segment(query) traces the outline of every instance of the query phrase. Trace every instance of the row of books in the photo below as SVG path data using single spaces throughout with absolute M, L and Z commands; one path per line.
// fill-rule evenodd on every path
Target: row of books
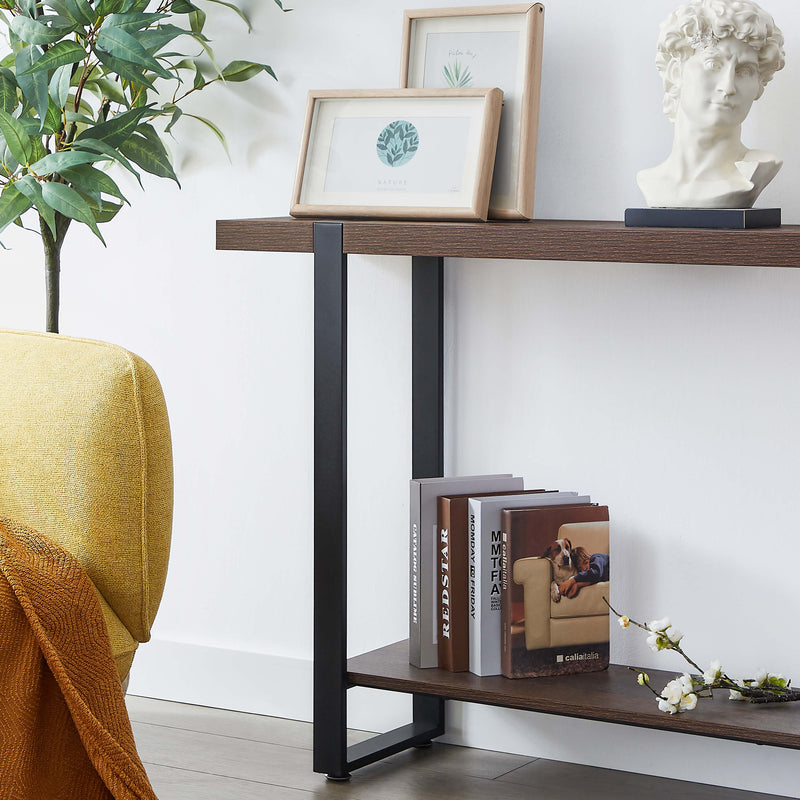
M 564 674 L 605 669 L 609 662 L 609 508 L 592 502 L 590 496 L 571 491 L 525 490 L 523 479 L 510 474 L 411 479 L 410 550 L 409 659 L 413 666 L 471 672 L 479 676 L 502 675 L 512 678 Z

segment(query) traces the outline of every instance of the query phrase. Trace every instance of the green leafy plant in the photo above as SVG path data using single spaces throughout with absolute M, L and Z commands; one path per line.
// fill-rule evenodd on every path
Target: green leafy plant
M 464 88 L 472 85 L 473 79 L 469 67 L 463 67 L 461 63 L 457 60 L 448 65 L 444 65 L 442 70 L 444 79 L 448 87 L 455 88 Z
M 23 220 L 36 214 L 44 248 L 47 302 L 47 331 L 58 332 L 61 249 L 72 222 L 86 225 L 103 242 L 98 225 L 111 221 L 128 201 L 108 170 L 115 166 L 131 172 L 141 185 L 141 171 L 178 182 L 164 139 L 181 119 L 187 116 L 207 126 L 224 145 L 224 136 L 214 121 L 185 112 L 183 104 L 187 97 L 218 82 L 244 82 L 262 73 L 276 77 L 269 65 L 239 59 L 218 67 L 206 29 L 206 12 L 191 0 L 0 0 L 0 31 L 4 25 L 9 49 L 0 62 L 0 233 L 11 223 L 24 227 Z M 236 13 L 250 31 L 248 17 L 233 1 L 204 0 Z

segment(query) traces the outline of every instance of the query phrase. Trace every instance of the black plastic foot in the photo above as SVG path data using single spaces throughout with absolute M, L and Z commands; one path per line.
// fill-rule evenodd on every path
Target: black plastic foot
M 330 774 L 326 775 L 326 780 L 333 782 L 348 782 L 352 776 L 348 773 L 343 776 L 335 776 Z
M 416 749 L 424 749 L 432 747 L 432 741 L 429 741 L 418 744 L 412 746 Z

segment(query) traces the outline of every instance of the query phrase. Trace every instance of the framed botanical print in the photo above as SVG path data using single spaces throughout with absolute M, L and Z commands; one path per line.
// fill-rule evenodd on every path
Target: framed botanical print
M 445 88 L 498 87 L 503 90 L 504 98 L 488 216 L 495 218 L 530 219 L 533 215 L 542 51 L 544 7 L 537 4 L 482 6 L 464 8 L 411 10 L 404 13 L 401 65 L 401 86 L 411 88 Z
M 315 91 L 309 93 L 304 134 L 290 213 L 294 216 L 335 216 L 422 219 L 486 220 L 503 95 L 498 88 L 482 89 L 463 88 L 456 90 L 418 89 Z

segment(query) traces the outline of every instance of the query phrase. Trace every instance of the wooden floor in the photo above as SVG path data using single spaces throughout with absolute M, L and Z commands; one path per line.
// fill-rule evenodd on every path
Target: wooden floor
M 128 696 L 128 706 L 139 751 L 159 800 L 311 800 L 315 799 L 404 800 L 582 800 L 716 800 L 781 800 L 775 796 L 709 786 L 434 743 L 430 748 L 406 752 L 356 772 L 349 783 L 333 783 L 311 771 L 311 726 L 306 723 L 212 709 Z M 351 735 L 353 742 L 365 736 L 354 731 Z

